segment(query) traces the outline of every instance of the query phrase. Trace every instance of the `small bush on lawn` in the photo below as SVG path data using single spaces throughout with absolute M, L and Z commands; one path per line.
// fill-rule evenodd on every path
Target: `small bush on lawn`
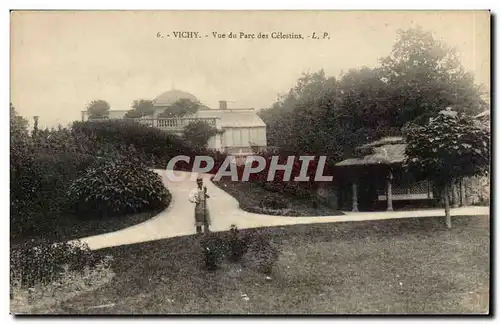
M 220 267 L 220 264 L 227 252 L 227 245 L 222 233 L 209 233 L 203 235 L 200 240 L 200 244 L 203 252 L 204 264 L 206 270 L 213 271 Z
M 232 262 L 236 262 L 240 261 L 248 249 L 248 238 L 243 236 L 235 225 L 232 225 L 230 229 L 229 235 L 227 239 L 227 243 L 229 251 L 228 255 L 228 259 Z
M 67 194 L 71 209 L 81 217 L 102 217 L 115 216 L 155 210 L 163 208 L 170 202 L 171 196 L 163 184 L 161 177 L 155 172 L 150 170 L 143 164 L 131 158 L 122 157 L 113 162 L 107 161 L 88 169 L 85 175 L 72 183 Z
M 210 233 L 201 237 L 200 242 L 203 251 L 204 265 L 206 269 L 212 271 L 218 269 L 225 258 L 232 262 L 237 262 L 242 261 L 243 263 L 255 268 L 262 273 L 269 274 L 271 273 L 274 265 L 278 259 L 280 251 L 279 246 L 268 237 L 258 232 L 251 231 L 245 234 L 241 233 L 239 229 L 233 225 L 229 232 Z
M 27 241 L 18 247 L 11 249 L 10 262 L 10 270 L 11 280 L 17 282 L 23 287 L 32 287 L 37 284 L 47 284 L 56 280 L 60 279 L 65 270 L 80 272 L 89 267 L 93 267 L 100 261 L 99 257 L 90 250 L 86 245 L 79 243 L 58 243 Z

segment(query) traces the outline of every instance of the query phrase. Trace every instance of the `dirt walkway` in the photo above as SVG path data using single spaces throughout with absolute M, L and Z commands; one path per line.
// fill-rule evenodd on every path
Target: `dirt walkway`
M 183 176 L 184 181 L 169 181 L 164 170 L 156 170 L 163 178 L 165 183 L 172 195 L 172 200 L 170 205 L 167 209 L 148 221 L 119 231 L 94 236 L 80 239 L 94 250 L 109 247 L 137 243 L 193 234 L 195 233 L 194 222 L 194 207 L 188 200 L 189 191 L 195 187 L 195 181 L 196 177 L 189 173 L 176 172 L 177 176 Z M 209 179 L 210 175 L 204 175 L 204 182 L 211 197 L 208 204 L 211 211 L 213 231 L 226 231 L 233 224 L 241 228 L 249 228 L 314 223 L 341 222 L 399 218 L 444 216 L 444 209 L 392 212 L 366 212 L 355 213 L 347 212 L 342 216 L 289 217 L 264 215 L 251 213 L 239 209 L 238 202 L 231 196 L 213 184 Z M 452 216 L 477 215 L 489 215 L 489 207 L 463 207 L 452 209 Z

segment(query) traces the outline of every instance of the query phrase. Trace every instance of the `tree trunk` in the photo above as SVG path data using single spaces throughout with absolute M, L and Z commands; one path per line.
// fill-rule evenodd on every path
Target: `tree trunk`
M 460 206 L 467 206 L 467 200 L 465 186 L 465 178 L 460 178 Z
M 450 185 L 448 184 L 447 183 L 444 187 L 444 191 L 443 196 L 444 196 L 445 214 L 445 219 L 447 228 L 451 228 L 451 221 L 450 208 L 450 204 L 449 189 Z
M 452 208 L 456 208 L 459 207 L 459 201 L 458 203 L 459 196 L 457 182 L 455 179 L 451 182 L 451 196 L 452 198 L 451 202 Z

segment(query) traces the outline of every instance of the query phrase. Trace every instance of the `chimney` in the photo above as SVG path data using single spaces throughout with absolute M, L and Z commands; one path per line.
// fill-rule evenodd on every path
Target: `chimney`
M 219 101 L 219 106 L 220 110 L 227 110 L 227 101 Z

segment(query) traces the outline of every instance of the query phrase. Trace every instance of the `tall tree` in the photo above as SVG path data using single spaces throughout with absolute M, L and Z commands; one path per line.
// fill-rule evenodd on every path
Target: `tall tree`
M 132 118 L 138 118 L 148 116 L 153 116 L 155 112 L 155 108 L 152 101 L 148 100 L 141 99 L 139 100 L 134 100 L 132 104 L 132 109 L 128 111 L 125 115 L 125 117 Z
M 12 103 L 10 103 L 10 167 L 11 189 L 11 195 L 16 196 L 16 188 L 18 189 L 22 186 L 15 182 L 19 181 L 19 175 L 25 168 L 31 157 L 33 149 L 31 143 L 31 139 L 29 136 L 28 125 L 28 121 L 17 113 Z
M 441 189 L 445 207 L 446 223 L 447 227 L 451 229 L 450 205 L 449 196 L 450 184 L 456 179 L 485 173 L 489 171 L 490 157 L 490 140 L 489 131 L 478 122 L 466 115 L 447 109 L 439 113 L 437 117 L 430 119 L 428 123 L 422 126 L 416 125 L 408 126 L 405 131 L 406 144 L 406 159 L 404 165 L 417 179 L 427 179 L 433 181 L 436 186 Z
M 420 27 L 399 32 L 399 38 L 393 47 L 391 54 L 381 60 L 381 79 L 386 82 L 390 93 L 387 103 L 395 117 L 397 126 L 402 126 L 409 121 L 424 123 L 433 115 L 450 105 L 458 112 L 475 115 L 485 108 L 485 101 L 481 98 L 482 92 L 481 87 L 475 85 L 473 76 L 464 69 L 459 60 L 457 52 L 441 41 L 434 38 L 432 33 L 425 31 Z
M 169 107 L 166 108 L 163 112 L 158 115 L 158 117 L 163 118 L 168 118 L 183 117 L 187 115 L 195 114 L 199 110 L 202 108 L 201 103 L 189 100 L 190 99 L 180 99 L 174 103 Z
M 92 100 L 87 106 L 86 111 L 87 109 L 88 118 L 90 119 L 108 117 L 109 115 L 110 106 L 109 103 L 104 100 Z
M 12 139 L 16 140 L 21 138 L 24 139 L 28 137 L 29 136 L 28 125 L 28 120 L 18 114 L 13 104 L 11 102 L 10 105 L 10 131 L 11 141 Z

